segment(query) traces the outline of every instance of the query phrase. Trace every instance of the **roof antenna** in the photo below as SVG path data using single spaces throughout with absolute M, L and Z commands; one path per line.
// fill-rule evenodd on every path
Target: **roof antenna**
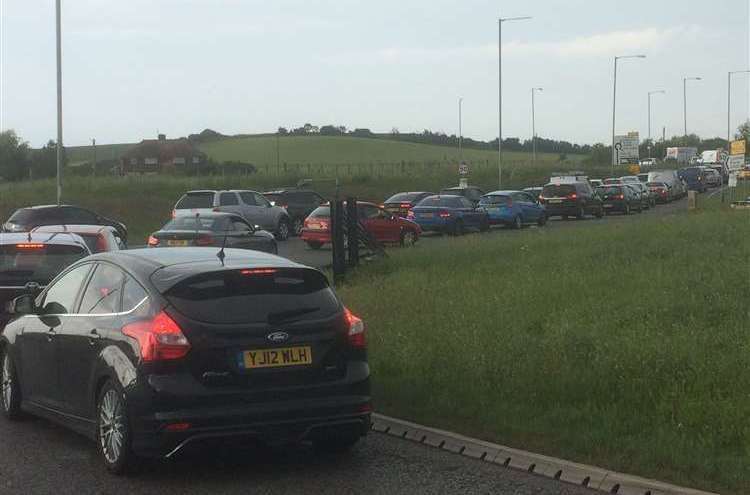
M 224 231 L 224 235 L 221 248 L 217 254 L 217 256 L 219 259 L 222 265 L 223 268 L 224 266 L 225 252 L 224 253 L 227 238 L 229 229 L 227 224 Z

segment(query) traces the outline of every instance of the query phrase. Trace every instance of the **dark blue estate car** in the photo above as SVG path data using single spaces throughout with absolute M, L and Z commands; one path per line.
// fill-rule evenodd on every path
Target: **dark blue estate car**
M 541 226 L 546 223 L 546 211 L 544 206 L 539 203 L 538 199 L 528 192 L 520 191 L 507 191 L 492 191 L 480 199 L 479 206 L 488 213 L 490 224 L 495 225 L 499 224 L 520 229 L 523 225 L 535 223 Z
M 427 197 L 411 210 L 410 219 L 419 224 L 423 231 L 434 231 L 456 235 L 462 235 L 467 228 L 476 228 L 483 232 L 488 231 L 490 223 L 487 212 L 482 207 L 475 207 L 472 201 L 462 196 L 448 195 L 436 195 Z

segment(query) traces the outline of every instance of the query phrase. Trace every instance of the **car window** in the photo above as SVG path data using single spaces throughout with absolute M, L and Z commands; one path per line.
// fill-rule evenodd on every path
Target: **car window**
M 78 294 L 90 270 L 92 265 L 88 263 L 77 267 L 68 272 L 50 286 L 45 294 L 44 299 L 43 306 L 48 314 L 65 314 L 74 312 L 74 305 Z
M 36 220 L 42 217 L 39 210 L 35 210 L 30 208 L 23 208 L 15 211 L 11 216 L 8 221 L 12 223 L 23 224 L 27 224 L 36 223 Z M 45 220 L 47 218 L 54 220 L 54 224 L 60 223 L 59 220 L 58 208 L 52 208 L 44 211 Z
M 309 215 L 309 217 L 314 218 L 327 218 L 331 216 L 330 206 L 321 206 L 317 208 Z
M 85 291 L 80 304 L 79 313 L 84 314 L 105 314 L 116 313 L 120 311 L 120 303 L 125 275 L 120 269 L 107 263 L 101 263 L 97 267 Z
M 135 316 L 146 316 L 148 309 L 148 304 L 142 302 L 148 297 L 147 293 L 140 284 L 127 274 L 125 278 L 122 291 L 122 298 L 121 311 L 126 312 L 135 311 Z
M 185 194 L 176 204 L 175 209 L 187 209 L 210 208 L 213 206 L 214 197 L 214 193 L 209 191 L 210 192 L 198 192 Z
M 473 201 L 475 201 L 479 199 L 483 194 L 481 190 L 473 188 L 469 188 L 467 192 L 466 197 L 467 197 Z
M 4 245 L 0 246 L 0 286 L 23 286 L 28 282 L 35 282 L 43 286 L 47 284 L 62 271 L 76 261 L 84 257 L 88 254 L 82 246 L 76 245 L 24 243 Z
M 575 192 L 577 191 L 574 186 L 570 184 L 563 184 L 557 185 L 553 184 L 549 184 L 544 187 L 542 193 L 543 197 L 563 197 Z
M 62 210 L 62 223 L 67 224 L 96 225 L 98 222 L 97 216 L 88 210 L 72 207 L 64 207 Z
M 525 202 L 529 201 L 525 194 L 517 192 L 511 194 L 511 197 L 514 202 Z
M 458 199 L 460 199 L 460 204 L 462 208 L 474 208 L 474 203 L 470 200 L 466 198 L 462 197 Z
M 506 205 L 511 202 L 511 198 L 509 196 L 501 195 L 488 195 L 480 198 L 480 204 L 485 205 Z
M 251 193 L 254 195 L 256 204 L 258 206 L 264 207 L 268 207 L 270 204 L 268 200 L 262 195 L 258 193 Z
M 247 192 L 240 192 L 239 195 L 242 200 L 244 204 L 251 206 L 255 206 L 257 205 L 254 193 L 246 191 Z M 278 202 L 278 199 L 273 200 Z
M 219 199 L 219 206 L 229 206 L 238 205 L 239 203 L 237 196 L 234 192 L 221 192 Z
M 380 215 L 380 211 L 377 207 L 370 205 L 359 205 L 358 210 L 360 219 L 372 219 L 376 218 Z
M 233 227 L 234 231 L 241 232 L 247 232 L 252 231 L 251 227 L 246 223 L 242 221 L 237 219 L 233 219 L 232 222 Z
M 522 193 L 522 196 L 525 197 L 525 201 L 532 203 L 536 203 L 537 201 L 537 200 L 532 194 L 526 193 Z

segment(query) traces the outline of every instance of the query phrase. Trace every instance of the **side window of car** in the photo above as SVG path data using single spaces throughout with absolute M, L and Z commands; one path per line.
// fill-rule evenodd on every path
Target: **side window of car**
M 468 199 L 464 197 L 461 197 L 460 199 L 461 207 L 464 208 L 474 208 L 474 203 Z
M 125 275 L 120 269 L 107 263 L 101 263 L 97 267 L 84 293 L 80 306 L 79 313 L 84 314 L 105 314 L 116 313 L 120 311 L 120 303 Z
M 59 279 L 47 290 L 42 304 L 47 314 L 66 314 L 74 312 L 74 305 L 82 285 L 91 269 L 92 264 L 85 264 L 75 268 L 67 273 Z
M 254 206 L 256 206 L 255 195 L 251 192 L 240 192 L 239 195 L 245 205 Z
M 221 192 L 219 199 L 219 206 L 229 206 L 238 205 L 239 203 L 237 196 L 234 192 Z
M 65 224 L 72 224 L 95 225 L 98 223 L 96 215 L 84 209 L 73 207 L 64 207 L 62 210 L 62 222 Z
M 381 211 L 376 207 L 369 205 L 359 205 L 358 209 L 359 211 L 359 215 L 361 219 L 374 219 L 378 217 Z
M 270 204 L 266 198 L 260 194 L 258 193 L 253 193 L 257 206 L 266 207 L 268 207 Z
M 246 223 L 240 220 L 236 219 L 235 218 L 232 222 L 233 226 L 233 230 L 237 232 L 248 232 L 252 231 L 251 227 Z
M 122 303 L 121 311 L 126 312 L 132 312 L 136 316 L 146 316 L 148 312 L 148 303 L 143 299 L 147 299 L 148 295 L 141 285 L 130 276 L 126 275 L 123 286 Z

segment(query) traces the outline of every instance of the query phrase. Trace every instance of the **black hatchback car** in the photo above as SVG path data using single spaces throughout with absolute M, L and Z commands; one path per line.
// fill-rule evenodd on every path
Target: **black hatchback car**
M 315 191 L 303 189 L 291 188 L 265 192 L 263 194 L 267 200 L 272 202 L 276 206 L 284 207 L 288 213 L 291 220 L 292 233 L 298 237 L 301 233 L 304 225 L 304 221 L 314 210 L 328 201 Z
M 474 186 L 468 186 L 466 187 L 453 187 L 445 188 L 440 191 L 439 195 L 453 195 L 462 196 L 468 199 L 476 206 L 478 205 L 480 200 L 485 194 L 483 190 L 478 187 Z
M 57 225 L 96 225 L 111 226 L 115 228 L 123 243 L 127 244 L 127 227 L 121 222 L 107 218 L 85 208 L 69 205 L 40 205 L 17 209 L 2 226 L 2 232 L 27 232 L 38 226 Z
M 632 212 L 636 211 L 640 212 L 642 210 L 641 199 L 632 188 L 625 185 L 611 184 L 613 185 L 604 185 L 597 188 L 597 192 L 602 199 L 604 210 L 607 215 L 613 212 L 620 212 L 628 215 Z
M 579 219 L 583 219 L 588 214 L 592 214 L 600 219 L 604 214 L 604 210 L 601 198 L 596 193 L 588 182 L 579 181 L 579 182 L 550 183 L 544 186 L 540 198 L 540 202 L 546 207 L 547 217 L 560 216 L 564 219 L 570 216 L 574 216 Z
M 2 382 L 2 413 L 13 420 L 23 411 L 59 422 L 95 440 L 100 455 L 110 472 L 126 472 L 139 457 L 171 457 L 187 446 L 212 439 L 240 442 L 254 439 L 280 445 L 308 441 L 323 449 L 344 449 L 356 443 L 370 429 L 371 399 L 364 323 L 343 306 L 321 272 L 270 254 L 228 248 L 221 260 L 215 248 L 156 249 L 105 252 L 85 258 L 64 271 L 36 298 L 22 296 L 13 301 L 17 319 L 9 323 L 0 335 Z

